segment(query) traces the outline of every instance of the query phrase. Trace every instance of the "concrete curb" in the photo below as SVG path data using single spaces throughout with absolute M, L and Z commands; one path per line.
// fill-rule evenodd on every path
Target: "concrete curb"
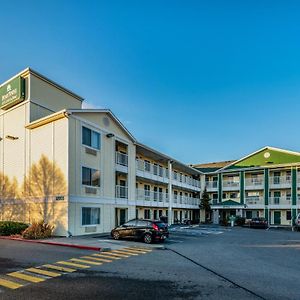
M 71 244 L 56 242 L 47 241 L 39 240 L 27 240 L 25 239 L 12 237 L 0 236 L 0 239 L 9 240 L 19 241 L 24 242 L 35 243 L 48 245 L 57 246 L 67 247 L 80 249 L 84 250 L 99 251 L 103 248 L 99 247 L 89 246 L 75 244 Z

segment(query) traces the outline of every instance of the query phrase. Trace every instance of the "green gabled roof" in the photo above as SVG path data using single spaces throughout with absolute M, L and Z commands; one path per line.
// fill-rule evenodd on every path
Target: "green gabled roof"
M 227 206 L 239 206 L 244 205 L 240 203 L 232 200 L 227 200 L 222 202 L 221 201 L 220 205 Z
M 271 147 L 265 147 L 235 162 L 230 165 L 223 168 L 223 170 L 229 170 L 242 168 L 257 167 L 271 165 L 275 165 L 292 163 L 296 163 L 300 162 L 300 152 L 294 152 L 277 148 Z

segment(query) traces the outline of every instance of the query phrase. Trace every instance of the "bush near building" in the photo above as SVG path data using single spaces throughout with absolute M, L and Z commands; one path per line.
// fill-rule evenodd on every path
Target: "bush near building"
M 54 227 L 49 225 L 50 224 L 45 223 L 42 221 L 38 222 L 36 222 L 34 223 L 23 232 L 22 236 L 26 239 L 37 239 L 50 238 L 52 235 Z
M 22 232 L 28 228 L 28 225 L 24 223 L 19 222 L 7 221 L 0 221 L 0 236 L 8 236 L 13 235 L 22 234 Z

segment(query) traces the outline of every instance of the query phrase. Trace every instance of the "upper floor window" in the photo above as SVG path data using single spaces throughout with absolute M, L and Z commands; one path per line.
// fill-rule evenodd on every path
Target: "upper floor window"
M 85 185 L 89 186 L 100 187 L 100 171 L 93 169 L 85 167 L 82 167 L 82 184 Z
M 92 130 L 88 128 L 84 127 L 82 127 L 82 144 L 99 150 L 100 148 L 100 135 L 99 133 Z

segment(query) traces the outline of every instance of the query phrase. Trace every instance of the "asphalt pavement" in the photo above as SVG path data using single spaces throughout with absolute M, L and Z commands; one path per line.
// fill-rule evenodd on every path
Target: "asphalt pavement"
M 244 228 L 229 228 L 209 226 L 193 227 L 177 226 L 172 228 L 170 238 L 163 244 L 146 245 L 140 242 L 124 241 L 115 241 L 107 237 L 97 237 L 97 242 L 112 246 L 110 251 L 100 252 L 12 241 L 0 240 L 0 299 L 66 299 L 229 299 L 300 299 L 300 272 L 299 267 L 300 233 L 296 232 L 268 230 L 256 230 Z M 20 273 L 36 278 L 42 278 L 37 283 L 20 278 Z M 18 285 L 15 289 L 1 285 L 1 279 L 10 281 Z M 65 270 L 57 268 L 62 266 Z

